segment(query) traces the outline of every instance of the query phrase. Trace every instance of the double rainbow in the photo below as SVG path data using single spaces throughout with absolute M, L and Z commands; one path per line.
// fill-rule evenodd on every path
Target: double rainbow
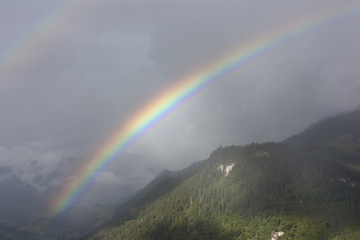
M 266 35 L 250 41 L 235 51 L 230 55 L 226 56 L 207 68 L 178 81 L 178 83 L 167 89 L 137 111 L 133 116 L 129 118 L 126 124 L 121 126 L 111 138 L 88 160 L 82 165 L 74 175 L 74 181 L 70 181 L 56 196 L 56 200 L 52 206 L 51 215 L 55 215 L 73 205 L 85 192 L 89 187 L 96 176 L 105 169 L 124 152 L 127 148 L 131 144 L 171 113 L 177 110 L 179 106 L 183 104 L 213 83 L 223 78 L 224 76 L 264 54 L 283 44 L 297 37 L 342 19 L 359 13 L 360 9 L 360 3 L 347 6 L 343 6 L 317 17 L 301 19 Z
M 5 89 L 6 85 L 16 80 L 20 68 L 22 71 L 30 69 L 35 65 L 40 63 L 56 42 L 61 41 L 56 36 L 65 29 L 69 30 L 68 26 L 71 26 L 71 22 L 79 22 L 83 15 L 80 15 L 79 12 L 87 12 L 87 14 L 92 11 L 92 6 L 85 5 L 85 1 L 81 0 L 63 0 L 61 1 L 50 1 L 42 6 L 42 9 L 38 9 L 39 14 L 33 17 L 29 23 L 23 24 L 22 28 L 15 33 L 9 34 L 0 47 L 0 91 Z
M 76 203 L 91 185 L 95 178 L 115 160 L 134 142 L 154 126 L 158 124 L 166 117 L 210 85 L 215 82 L 221 79 L 228 74 L 244 65 L 289 41 L 300 36 L 332 23 L 359 13 L 360 9 L 360 3 L 345 4 L 341 3 L 344 5 L 338 6 L 330 11 L 314 17 L 309 17 L 298 20 L 280 28 L 276 31 L 272 31 L 255 39 L 251 39 L 248 43 L 243 45 L 238 49 L 234 50 L 232 54 L 225 56 L 197 73 L 181 79 L 174 85 L 163 92 L 150 101 L 136 112 L 133 116 L 129 118 L 125 125 L 120 126 L 110 138 L 87 160 L 81 165 L 61 190 L 53 198 L 48 215 L 53 216 L 67 209 Z M 53 27 L 48 23 L 30 32 L 34 37 L 24 36 L 24 40 L 20 41 L 9 51 L 0 57 L 0 73 L 2 77 L 12 75 L 9 73 L 4 75 L 2 72 L 6 71 L 11 72 L 15 65 L 16 57 L 14 53 L 19 52 L 16 48 L 30 51 L 25 57 L 29 58 L 36 53 L 29 50 L 34 46 L 38 46 L 41 38 L 35 36 L 43 35 Z M 69 11 L 73 12 L 70 5 L 66 5 L 63 10 L 67 14 L 56 11 L 57 18 L 52 17 L 51 19 L 58 21 L 62 15 L 67 16 Z M 48 13 L 46 19 L 50 18 Z M 29 39 L 28 43 L 25 39 Z

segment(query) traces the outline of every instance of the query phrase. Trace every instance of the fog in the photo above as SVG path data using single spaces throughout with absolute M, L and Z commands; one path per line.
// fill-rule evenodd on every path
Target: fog
M 163 169 L 178 170 L 196 161 L 206 159 L 213 150 L 221 145 L 240 145 L 253 142 L 280 141 L 301 131 L 309 125 L 325 117 L 356 108 L 360 103 L 360 21 L 359 6 L 356 0 L 336 1 L 326 0 L 278 1 L 141 1 L 47 1 L 43 0 L 21 1 L 0 0 L 0 166 L 9 166 L 24 181 L 43 191 L 48 187 L 59 185 L 72 174 L 76 167 L 86 162 L 136 111 L 177 82 L 192 74 L 221 63 L 221 59 L 265 34 L 271 36 L 278 30 L 294 25 L 302 19 L 316 19 L 310 25 L 325 19 L 326 23 L 297 35 L 233 70 L 193 97 L 132 144 L 111 168 L 104 170 L 84 200 L 90 203 L 109 200 L 109 193 L 102 193 L 103 189 L 141 188 Z M 355 10 L 350 14 L 340 14 L 346 10 Z

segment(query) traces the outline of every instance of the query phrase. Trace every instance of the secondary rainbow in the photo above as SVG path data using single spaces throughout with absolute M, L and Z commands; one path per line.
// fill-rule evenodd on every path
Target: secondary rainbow
M 113 161 L 126 150 L 128 146 L 171 113 L 198 93 L 234 70 L 246 64 L 273 49 L 292 39 L 346 17 L 359 13 L 360 7 L 360 3 L 348 6 L 338 7 L 336 9 L 316 17 L 307 17 L 298 21 L 281 28 L 277 31 L 273 31 L 250 41 L 239 49 L 210 65 L 205 69 L 200 70 L 197 74 L 192 74 L 184 79 L 180 79 L 177 84 L 167 89 L 144 106 L 128 119 L 127 123 L 119 128 L 113 136 L 88 160 L 81 166 L 59 193 L 54 196 L 54 201 L 50 210 L 50 215 L 54 215 L 65 210 L 79 200 L 89 186 L 99 173 L 105 169 Z
M 63 29 L 67 29 L 68 34 L 72 33 L 67 26 L 71 26 L 70 22 L 80 22 L 80 18 L 85 15 L 77 14 L 80 12 L 89 14 L 93 8 L 85 6 L 86 1 L 82 0 L 62 0 L 64 1 L 53 2 L 49 1 L 43 9 L 38 11 L 37 15 L 32 17 L 26 24 L 23 24 L 22 29 L 18 30 L 18 34 L 9 34 L 8 39 L 4 38 L 5 39 L 0 49 L 0 90 L 4 90 L 6 85 L 9 84 L 17 79 L 18 70 L 31 69 L 34 65 L 38 65 L 55 43 L 62 40 L 56 37 Z

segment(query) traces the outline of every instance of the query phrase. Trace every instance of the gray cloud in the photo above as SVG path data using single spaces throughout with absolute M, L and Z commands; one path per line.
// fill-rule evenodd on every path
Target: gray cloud
M 300 19 L 317 17 L 340 8 L 346 4 L 354 4 L 358 1 L 283 1 L 174 1 L 87 1 L 67 6 L 73 11 L 66 20 L 64 14 L 51 31 L 51 17 L 47 24 L 50 35 L 45 35 L 34 46 L 44 46 L 27 58 L 25 52 L 15 52 L 18 61 L 8 67 L 8 57 L 2 54 L 25 34 L 26 29 L 34 27 L 41 17 L 60 2 L 36 1 L 0 1 L 0 159 L 0 166 L 9 166 L 25 180 L 39 187 L 46 187 L 46 182 L 56 182 L 69 176 L 72 163 L 66 161 L 77 158 L 80 163 L 85 161 L 139 109 L 174 83 L 194 72 L 198 72 L 238 49 L 246 43 Z M 195 161 L 204 159 L 219 145 L 244 144 L 254 141 L 278 141 L 298 132 L 310 124 L 332 114 L 350 110 L 358 106 L 360 101 L 360 48 L 359 13 L 337 20 L 282 44 L 221 79 L 195 97 L 179 110 L 148 132 L 129 148 L 126 153 L 140 155 L 145 160 L 136 162 L 139 168 L 128 164 L 126 158 L 122 158 L 124 163 L 117 166 L 117 171 L 106 170 L 97 181 L 89 196 L 95 197 L 103 184 L 125 187 L 124 183 L 135 182 L 138 188 L 163 168 L 179 169 Z M 123 170 L 130 166 L 139 181 L 129 178 Z M 8 68 L 16 66 L 16 70 L 8 74 L 3 74 Z M 157 166 L 155 171 L 147 166 Z

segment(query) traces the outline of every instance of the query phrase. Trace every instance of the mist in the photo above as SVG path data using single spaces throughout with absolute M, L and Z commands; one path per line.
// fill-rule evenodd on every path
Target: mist
M 31 1 L 0 1 L 0 166 L 11 168 L 13 174 L 40 191 L 59 186 L 74 173 L 75 169 L 83 164 L 110 138 L 115 134 L 136 111 L 174 84 L 191 74 L 199 72 L 240 48 L 244 44 L 301 19 L 316 17 L 346 6 L 356 6 L 357 1 L 340 2 L 327 0 L 305 1 L 227 1 L 223 2 L 209 1 L 109 1 L 103 2 L 94 0 L 73 2 L 35 0 Z M 179 170 L 196 161 L 206 159 L 214 149 L 221 145 L 239 145 L 255 142 L 280 141 L 303 130 L 310 124 L 331 115 L 355 109 L 360 104 L 360 30 L 360 14 L 356 12 L 338 18 L 285 42 L 228 74 L 192 98 L 169 116 L 137 139 L 113 165 L 97 176 L 93 187 L 83 199 L 83 205 L 113 201 L 143 187 L 164 169 Z

